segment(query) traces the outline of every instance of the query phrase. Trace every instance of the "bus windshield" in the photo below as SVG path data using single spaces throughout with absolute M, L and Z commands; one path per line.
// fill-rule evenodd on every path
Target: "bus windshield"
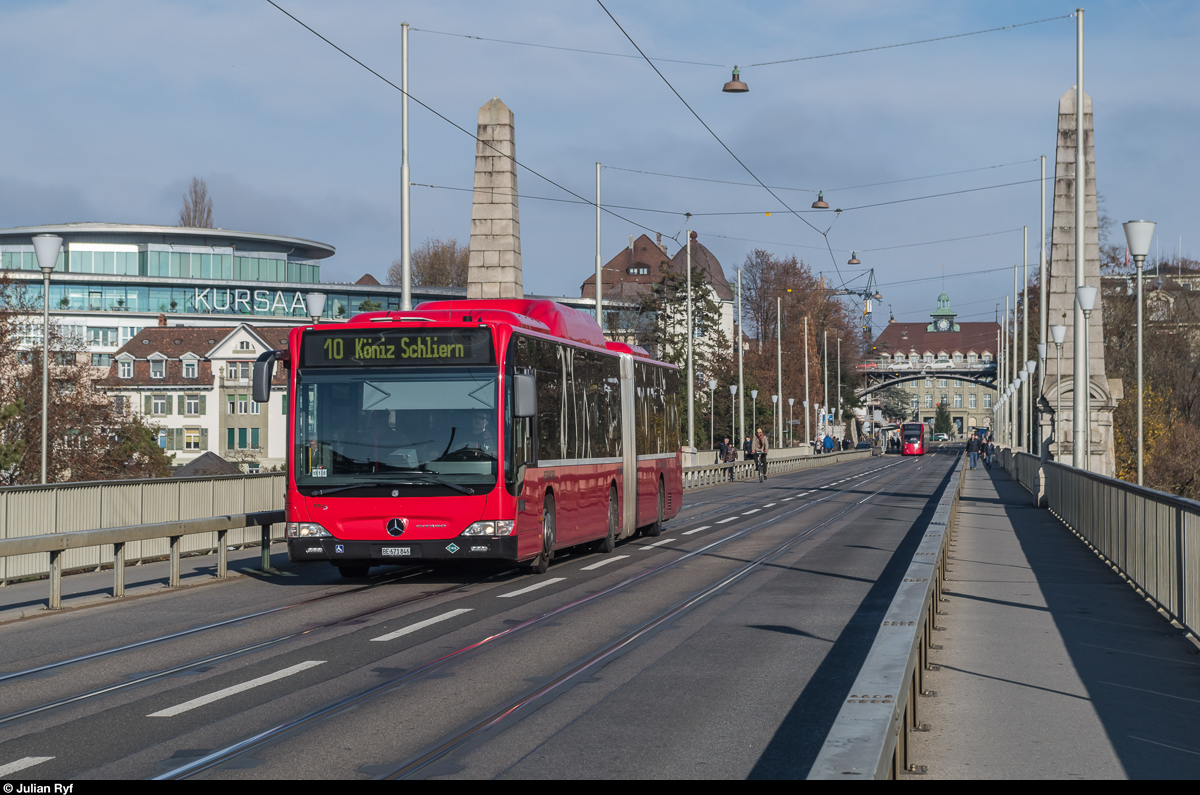
M 459 491 L 466 487 L 473 493 L 487 492 L 497 479 L 499 451 L 497 435 L 498 367 L 385 368 L 324 370 L 300 370 L 297 374 L 295 404 L 295 486 L 325 490 L 360 484 L 408 486 L 447 485 Z
M 922 433 L 922 427 L 919 425 L 904 425 L 903 430 L 904 442 L 917 442 L 921 441 Z

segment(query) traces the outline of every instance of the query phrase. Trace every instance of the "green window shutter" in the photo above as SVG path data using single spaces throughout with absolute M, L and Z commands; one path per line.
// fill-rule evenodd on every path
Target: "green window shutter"
M 178 396 L 178 414 L 182 415 L 186 415 L 186 396 L 182 394 Z
M 227 442 L 226 449 L 234 449 L 235 445 L 235 431 L 232 427 L 227 430 Z
M 177 449 L 175 429 L 167 429 L 166 441 L 167 445 L 166 449 L 170 451 L 178 450 Z
M 145 404 L 145 408 L 144 413 L 149 416 L 152 412 L 152 395 L 146 395 L 144 399 Z
M 286 389 L 282 395 L 281 405 L 282 411 L 281 413 L 286 416 L 288 408 L 288 392 Z
M 168 416 L 172 414 L 173 406 L 174 402 L 171 395 L 165 395 L 164 404 L 164 413 Z
M 260 428 L 251 428 L 251 442 L 250 447 L 254 449 L 259 449 L 260 432 Z
M 199 395 L 199 412 L 202 416 L 206 414 L 206 395 Z
M 238 428 L 238 449 L 247 449 L 247 428 Z
M 208 428 L 201 428 L 200 433 L 200 449 L 206 451 L 208 450 Z

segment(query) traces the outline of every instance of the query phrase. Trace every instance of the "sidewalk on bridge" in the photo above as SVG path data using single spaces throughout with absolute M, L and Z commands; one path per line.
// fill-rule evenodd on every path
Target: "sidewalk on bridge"
M 17 620 L 50 614 L 48 603 L 50 591 L 49 581 L 45 577 L 0 587 L 0 625 Z M 66 610 L 106 603 L 115 603 L 111 596 L 114 576 L 110 566 L 99 571 L 75 572 L 62 578 L 62 608 Z M 126 599 L 168 592 L 169 563 L 166 559 L 126 567 Z M 180 585 L 183 589 L 216 582 L 217 558 L 215 554 L 183 556 L 180 562 Z M 228 578 L 246 576 L 265 576 L 257 570 L 261 563 L 261 548 L 256 545 L 239 549 L 230 548 L 228 560 Z M 272 546 L 271 564 L 276 573 L 288 566 L 286 546 L 276 541 Z
M 1033 507 L 1031 495 L 997 466 L 988 471 L 981 466 L 965 473 L 942 611 L 930 661 L 941 669 L 927 674 L 925 686 L 937 695 L 920 699 L 919 718 L 930 730 L 912 733 L 910 760 L 927 768 L 924 775 L 904 774 L 904 778 L 972 779 L 1199 778 L 1200 766 L 1200 650 L 1178 625 L 1170 623 L 1047 510 Z

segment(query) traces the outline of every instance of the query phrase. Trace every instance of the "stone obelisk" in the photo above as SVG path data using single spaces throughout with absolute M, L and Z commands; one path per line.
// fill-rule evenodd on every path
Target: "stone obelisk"
M 1072 354 L 1074 343 L 1075 260 L 1076 122 L 1076 91 L 1073 87 L 1060 98 L 1059 105 L 1051 252 L 1048 267 L 1049 280 L 1048 325 L 1065 325 L 1067 329 L 1063 350 L 1062 373 L 1058 369 L 1058 356 L 1049 340 L 1041 406 L 1043 412 L 1042 439 L 1059 440 L 1061 448 L 1050 447 L 1056 460 L 1071 463 L 1075 417 L 1072 409 L 1074 394 Z M 1090 445 L 1088 460 L 1088 470 L 1111 477 L 1115 472 L 1113 412 L 1123 395 L 1121 380 L 1106 378 L 1103 327 L 1104 303 L 1100 294 L 1088 322 L 1088 367 L 1091 401 Z M 1085 196 L 1084 275 L 1086 285 L 1100 288 L 1100 272 L 1092 99 L 1084 93 Z M 1063 415 L 1056 430 L 1050 425 L 1060 389 Z
M 468 299 L 523 298 L 523 288 L 515 152 L 514 115 L 499 98 L 493 98 L 479 109 L 478 119 L 467 292 Z

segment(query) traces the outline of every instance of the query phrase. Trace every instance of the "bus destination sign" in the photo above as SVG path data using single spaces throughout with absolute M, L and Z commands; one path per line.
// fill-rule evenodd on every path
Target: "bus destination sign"
M 489 365 L 495 362 L 490 332 L 486 329 L 401 329 L 316 331 L 305 333 L 302 344 L 302 367 L 418 366 L 441 365 Z

